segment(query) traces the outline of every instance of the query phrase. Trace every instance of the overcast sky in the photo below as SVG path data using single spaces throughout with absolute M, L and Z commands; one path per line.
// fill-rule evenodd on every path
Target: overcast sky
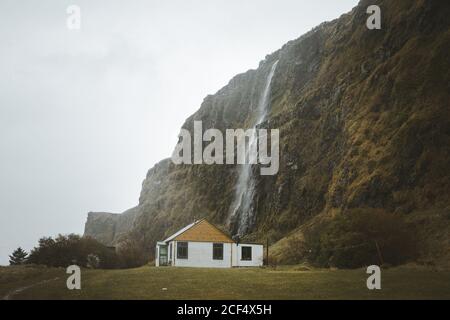
M 18 246 L 30 250 L 41 236 L 53 236 L 59 233 L 82 233 L 88 211 L 121 212 L 137 204 L 142 181 L 148 169 L 160 160 L 169 156 L 174 148 L 180 128 L 186 118 L 198 109 L 204 97 L 217 91 L 235 75 L 257 66 L 264 57 L 322 22 L 336 18 L 356 5 L 357 0 L 326 0 L 322 1 L 290 0 L 166 0 L 162 1 L 62 0 L 0 0 L 0 253 L 0 264 L 7 264 L 9 253 Z M 81 7 L 81 30 L 68 30 L 66 9 L 71 3 Z

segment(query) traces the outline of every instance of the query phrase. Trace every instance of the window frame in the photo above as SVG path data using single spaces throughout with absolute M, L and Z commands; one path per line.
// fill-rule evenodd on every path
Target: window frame
M 177 259 L 181 259 L 186 260 L 188 259 L 188 255 L 189 249 L 188 251 L 189 246 L 187 241 L 183 241 L 181 242 L 177 242 Z M 185 249 L 186 253 L 185 255 L 181 255 L 180 252 L 180 251 L 182 252 L 184 251 L 179 249 Z M 185 244 L 185 248 L 184 246 Z
M 224 244 L 222 243 L 213 243 L 212 250 L 212 259 L 215 260 L 224 260 Z M 219 257 L 217 257 L 216 252 L 217 249 L 221 249 Z
M 242 246 L 241 249 L 241 261 L 252 261 L 252 246 Z M 244 256 L 244 248 L 249 250 L 249 258 L 246 256 Z

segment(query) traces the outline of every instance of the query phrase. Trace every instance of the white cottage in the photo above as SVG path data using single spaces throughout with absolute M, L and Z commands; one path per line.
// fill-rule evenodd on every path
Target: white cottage
M 186 226 L 175 233 L 163 241 L 157 242 L 155 254 L 155 262 L 156 266 L 201 267 L 215 267 L 219 268 L 242 267 L 257 267 L 263 265 L 263 245 L 259 244 L 251 244 L 237 243 L 221 230 L 206 220 L 202 219 Z

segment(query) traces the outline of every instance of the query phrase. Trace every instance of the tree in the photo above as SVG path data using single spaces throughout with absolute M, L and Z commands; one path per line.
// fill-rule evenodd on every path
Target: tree
M 67 235 L 58 235 L 56 238 L 46 237 L 39 239 L 39 245 L 32 250 L 27 262 L 32 264 L 45 265 L 51 267 L 66 267 L 74 264 L 83 267 L 101 268 L 106 269 L 115 268 L 120 266 L 119 259 L 114 251 L 92 238 L 84 237 L 74 234 Z
M 21 265 L 25 263 L 28 255 L 29 254 L 20 247 L 13 251 L 13 253 L 8 257 L 10 258 L 9 261 L 10 265 Z

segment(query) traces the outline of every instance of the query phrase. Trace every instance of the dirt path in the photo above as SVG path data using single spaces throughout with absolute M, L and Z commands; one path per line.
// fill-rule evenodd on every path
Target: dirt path
M 56 278 L 44 280 L 34 284 L 27 286 L 21 287 L 11 291 L 0 300 L 12 300 L 13 296 L 31 288 L 36 286 L 44 284 L 49 282 L 58 280 L 59 278 L 60 277 L 56 277 Z

